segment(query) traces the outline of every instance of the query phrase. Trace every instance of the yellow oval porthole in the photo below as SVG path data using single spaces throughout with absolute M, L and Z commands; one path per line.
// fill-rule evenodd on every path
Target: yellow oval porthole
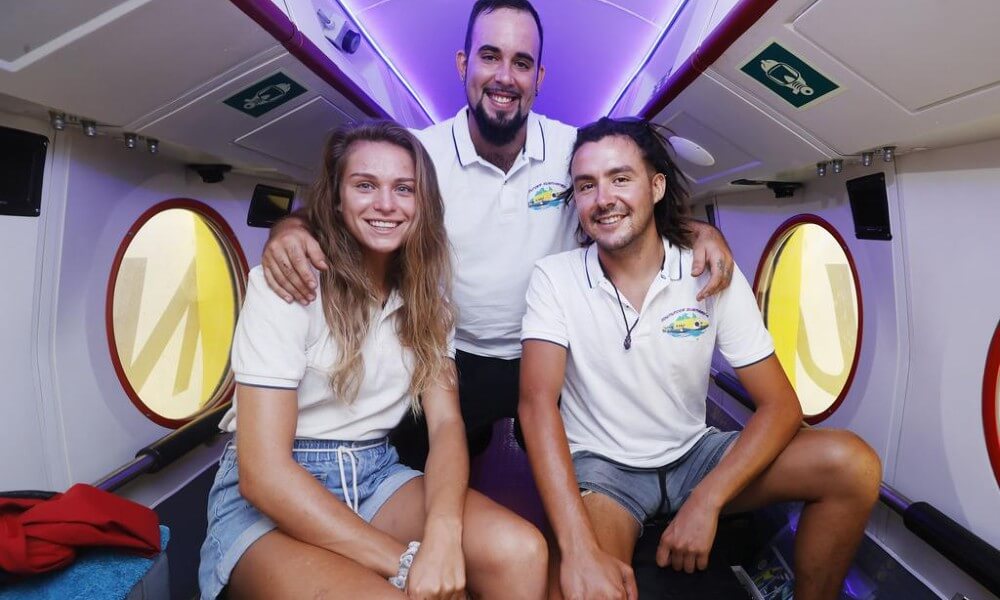
M 150 209 L 130 228 L 115 257 L 108 288 L 106 315 L 111 357 L 122 385 L 135 406 L 155 423 L 175 428 L 230 397 L 233 387 L 229 356 L 236 317 L 244 294 L 247 268 L 245 259 L 232 232 L 220 215 L 204 204 L 190 200 L 169 200 Z
M 774 340 L 777 356 L 798 396 L 807 422 L 816 423 L 831 415 L 843 401 L 855 372 L 861 339 L 862 317 L 860 289 L 855 266 L 844 242 L 834 228 L 817 216 L 801 215 L 784 223 L 772 237 L 766 249 L 755 280 L 755 289 L 765 322 Z

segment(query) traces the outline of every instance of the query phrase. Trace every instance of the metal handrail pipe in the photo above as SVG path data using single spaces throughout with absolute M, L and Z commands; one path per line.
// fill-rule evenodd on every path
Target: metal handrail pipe
M 143 455 L 132 460 L 94 483 L 94 486 L 104 491 L 113 492 L 148 471 L 154 462 L 154 457 L 147 455 Z
M 210 441 L 219 433 L 218 424 L 222 415 L 231 407 L 231 402 L 226 402 L 209 410 L 190 422 L 164 436 L 155 442 L 139 450 L 133 460 L 98 480 L 93 485 L 105 491 L 113 492 L 143 474 L 157 472 L 199 445 Z

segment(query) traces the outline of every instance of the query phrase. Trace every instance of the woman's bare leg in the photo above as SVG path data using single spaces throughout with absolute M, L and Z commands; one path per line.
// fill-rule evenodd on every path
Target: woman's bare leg
M 251 545 L 237 563 L 231 575 L 229 585 L 229 597 L 237 599 L 320 598 L 353 600 L 358 598 L 385 599 L 403 599 L 403 594 L 389 584 L 387 580 L 352 560 L 328 550 L 299 541 L 277 530 L 272 530 Z
M 476 596 L 492 600 L 507 598 L 521 600 L 541 599 L 545 597 L 547 552 L 544 538 L 535 527 L 512 512 L 473 490 L 468 490 L 464 510 L 463 533 L 463 551 L 466 562 L 466 575 L 470 589 Z M 372 525 L 405 543 L 422 538 L 425 515 L 423 478 L 417 478 L 404 485 L 381 508 L 372 521 Z

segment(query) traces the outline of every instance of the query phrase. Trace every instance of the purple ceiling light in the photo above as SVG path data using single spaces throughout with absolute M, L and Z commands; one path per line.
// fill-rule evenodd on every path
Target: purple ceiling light
M 611 97 L 611 101 L 602 115 L 610 115 L 628 89 L 649 62 L 653 55 L 658 49 L 662 41 L 671 30 L 683 10 L 687 4 L 689 0 L 680 0 L 676 4 L 670 17 L 662 27 L 660 32 L 653 44 L 650 45 L 645 55 L 640 62 L 620 87 L 618 93 Z
M 656 1 L 612 0 L 532 0 L 542 19 L 545 36 L 542 63 L 546 68 L 546 75 L 534 108 L 538 112 L 574 125 L 581 125 L 604 115 L 652 54 L 677 17 L 687 0 Z M 402 80 L 429 114 L 435 120 L 449 117 L 466 104 L 465 94 L 455 65 L 455 53 L 462 48 L 472 0 L 338 0 L 373 46 Z
M 370 34 L 366 28 L 364 23 L 359 17 L 350 0 L 337 0 L 338 3 L 358 29 L 363 37 L 383 60 L 388 67 L 396 76 L 428 117 L 433 123 L 442 120 L 439 115 L 432 111 L 410 84 L 406 77 L 399 71 L 393 62 L 382 48 L 374 36 Z

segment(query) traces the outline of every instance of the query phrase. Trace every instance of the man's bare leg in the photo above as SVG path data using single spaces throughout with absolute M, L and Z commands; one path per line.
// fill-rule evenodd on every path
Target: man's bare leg
M 639 525 L 633 516 L 621 505 L 606 495 L 596 492 L 585 494 L 583 501 L 595 537 L 601 549 L 626 564 L 631 565 L 633 552 L 639 536 Z M 549 563 L 549 600 L 563 600 L 559 583 L 560 574 L 559 567 L 560 555 L 556 543 L 550 540 Z
M 859 437 L 849 431 L 817 430 L 801 430 L 766 470 L 726 507 L 726 512 L 743 512 L 777 502 L 805 501 L 796 533 L 795 548 L 795 596 L 797 600 L 833 600 L 839 597 L 843 581 L 862 538 L 870 514 L 877 500 L 881 478 L 881 463 L 874 451 Z

